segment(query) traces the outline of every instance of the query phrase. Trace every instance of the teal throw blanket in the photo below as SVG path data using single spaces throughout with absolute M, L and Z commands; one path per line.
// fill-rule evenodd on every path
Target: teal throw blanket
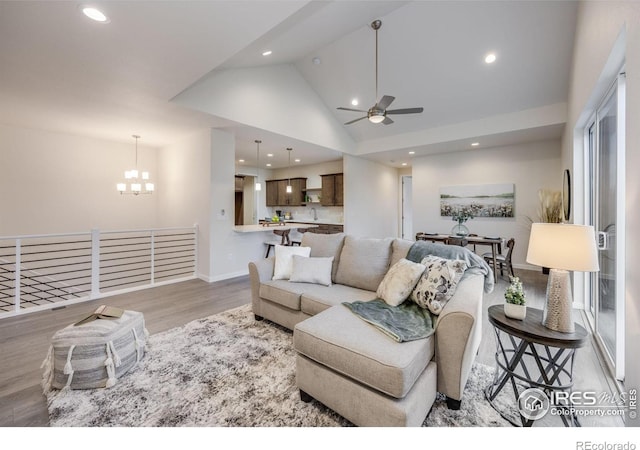
M 362 319 L 374 326 L 397 342 L 411 341 L 426 338 L 432 335 L 434 331 L 434 319 L 428 310 L 423 309 L 411 301 L 407 301 L 396 307 L 388 305 L 382 299 L 376 299 L 371 301 L 365 302 L 358 301 L 351 303 L 342 303 L 348 308 Z

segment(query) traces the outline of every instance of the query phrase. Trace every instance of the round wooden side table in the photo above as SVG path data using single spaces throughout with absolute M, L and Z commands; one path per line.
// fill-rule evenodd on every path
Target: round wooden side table
M 518 406 L 521 395 L 527 389 L 536 388 L 550 398 L 553 392 L 566 392 L 571 393 L 573 385 L 573 368 L 576 349 L 584 345 L 588 336 L 587 330 L 576 323 L 574 333 L 563 333 L 546 328 L 542 323 L 543 310 L 527 307 L 526 319 L 520 320 L 511 319 L 505 316 L 503 305 L 494 305 L 488 308 L 489 322 L 493 325 L 496 337 L 496 371 L 493 382 L 485 391 L 485 396 L 495 410 L 515 426 L 532 426 L 536 419 L 528 418 L 520 413 L 520 424 L 496 407 L 494 401 L 502 389 L 510 382 Z M 565 426 L 580 426 L 576 413 L 560 415 Z M 571 411 L 571 404 L 553 405 Z

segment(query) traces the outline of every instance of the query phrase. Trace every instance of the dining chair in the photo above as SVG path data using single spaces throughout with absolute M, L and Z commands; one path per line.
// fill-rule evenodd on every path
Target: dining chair
M 274 230 L 273 233 L 278 236 L 282 236 L 280 240 L 272 240 L 264 242 L 265 245 L 267 245 L 267 249 L 266 253 L 265 258 L 268 258 L 270 253 L 271 249 L 275 247 L 275 245 L 283 245 L 290 246 L 291 242 L 289 237 L 290 229 L 284 230 Z
M 512 263 L 512 254 L 515 244 L 515 238 L 510 238 L 507 242 L 506 246 L 507 250 L 506 254 L 502 254 L 496 255 L 496 263 L 498 263 L 500 268 L 500 273 L 503 277 L 503 270 L 505 266 L 511 276 L 515 276 L 515 275 Z M 491 266 L 493 263 L 493 255 L 490 251 L 481 255 Z
M 476 250 L 476 245 L 475 243 L 471 243 L 471 244 L 473 247 L 473 251 L 475 254 Z M 470 234 L 467 236 L 472 237 L 477 237 L 480 235 L 476 234 Z

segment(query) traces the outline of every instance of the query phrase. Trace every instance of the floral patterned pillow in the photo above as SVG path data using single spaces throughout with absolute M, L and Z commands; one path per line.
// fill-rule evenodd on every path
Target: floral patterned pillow
M 422 260 L 421 264 L 425 265 L 426 269 L 417 284 L 411 295 L 411 300 L 423 308 L 436 315 L 440 314 L 445 305 L 454 294 L 456 287 L 462 276 L 467 268 L 467 264 L 463 261 L 459 260 L 452 260 L 438 257 L 433 255 L 429 255 Z

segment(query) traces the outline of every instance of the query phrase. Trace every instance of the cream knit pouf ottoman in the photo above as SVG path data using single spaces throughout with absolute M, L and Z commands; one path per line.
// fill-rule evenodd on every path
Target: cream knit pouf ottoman
M 74 389 L 108 388 L 116 384 L 117 379 L 136 366 L 143 356 L 148 333 L 146 329 L 143 314 L 139 312 L 126 310 L 119 319 L 98 319 L 78 326 L 70 325 L 54 334 L 47 356 L 43 362 L 44 373 L 42 385 L 45 393 L 52 388 L 59 389 L 67 388 Z

